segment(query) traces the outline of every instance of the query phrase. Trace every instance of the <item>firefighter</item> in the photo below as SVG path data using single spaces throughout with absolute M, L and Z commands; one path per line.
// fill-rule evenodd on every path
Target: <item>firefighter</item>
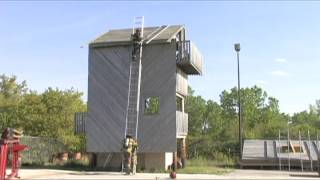
M 137 141 L 132 137 L 133 136 L 127 135 L 125 139 L 124 139 L 122 151 L 123 151 L 124 161 L 124 170 L 127 175 L 130 175 L 130 173 L 134 174 L 136 173 L 137 155 L 136 153 L 138 144 L 137 145 Z
M 18 129 L 13 129 L 12 132 L 12 138 L 17 139 L 21 139 L 19 138 L 23 137 L 23 130 L 20 128 L 16 128 Z
M 133 138 L 132 141 L 132 150 L 131 161 L 132 167 L 131 172 L 134 176 L 136 174 L 137 158 L 137 149 L 138 145 L 137 140 Z
M 131 39 L 133 42 L 132 56 L 132 60 L 135 61 L 137 61 L 140 54 L 140 48 L 142 39 L 141 34 L 141 29 L 136 29 L 135 33 L 131 35 Z

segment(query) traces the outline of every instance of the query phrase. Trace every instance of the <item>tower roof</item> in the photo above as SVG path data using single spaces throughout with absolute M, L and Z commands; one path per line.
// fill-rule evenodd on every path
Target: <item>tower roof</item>
M 147 42 L 148 40 L 152 40 L 152 43 L 156 43 L 171 42 L 172 39 L 175 38 L 176 34 L 180 32 L 184 27 L 181 25 L 163 25 L 165 26 L 151 27 L 145 27 L 144 30 L 144 41 Z M 132 42 L 131 40 L 132 28 L 128 29 L 118 29 L 110 30 L 97 38 L 91 42 L 90 41 L 90 46 L 105 46 L 122 45 L 131 44 Z

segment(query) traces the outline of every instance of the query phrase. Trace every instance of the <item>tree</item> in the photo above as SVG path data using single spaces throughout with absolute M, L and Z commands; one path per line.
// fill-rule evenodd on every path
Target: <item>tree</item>
M 74 91 L 73 89 L 67 90 L 61 91 L 63 90 L 48 88 L 41 96 L 41 100 L 42 104 L 46 107 L 46 117 L 44 118 L 46 129 L 46 134 L 47 136 L 59 139 L 71 149 L 78 149 L 75 145 L 80 143 L 81 141 L 80 137 L 74 135 L 74 116 L 75 112 L 86 112 L 86 104 L 81 100 L 82 93 Z
M 12 76 L 10 77 L 3 74 L 4 75 L 0 75 L 0 120 L 1 120 L 0 124 L 0 128 L 2 129 L 8 126 L 14 126 L 18 124 L 16 124 L 18 105 L 21 101 L 23 96 L 27 91 L 27 86 L 25 81 L 21 82 L 23 83 L 18 83 L 17 80 L 16 76 Z
M 229 90 L 224 90 L 220 95 L 220 103 L 204 99 L 200 96 L 194 96 L 194 92 L 189 86 L 189 93 L 186 104 L 186 109 L 189 115 L 189 128 L 188 143 L 190 144 L 189 153 L 192 157 L 204 156 L 214 158 L 220 153 L 229 154 L 230 150 L 234 152 L 238 152 L 238 110 L 237 97 L 238 93 L 236 87 Z M 277 138 L 280 128 L 284 133 L 289 116 L 280 112 L 277 98 L 272 97 L 268 97 L 267 93 L 257 86 L 242 88 L 240 92 L 241 96 L 241 101 L 244 130 L 244 138 Z
M 317 99 L 315 105 L 310 105 L 309 110 L 310 111 L 304 111 L 296 113 L 293 115 L 292 120 L 293 123 L 290 125 L 291 129 L 291 133 L 293 137 L 297 137 L 299 133 L 299 130 L 301 133 L 303 138 L 307 138 L 308 133 L 307 135 L 308 129 L 310 132 L 310 136 L 312 137 L 316 137 L 320 132 L 319 133 L 320 123 L 320 101 L 318 100 Z
M 254 86 L 250 88 L 242 88 L 240 91 L 241 99 L 242 115 L 243 119 L 244 138 L 268 138 L 277 137 L 278 132 L 278 128 L 282 127 L 286 119 L 284 115 L 280 113 L 278 102 L 278 100 L 273 97 L 268 97 L 267 93 L 257 86 Z M 220 103 L 222 107 L 223 111 L 223 118 L 229 122 L 233 122 L 233 126 L 237 120 L 237 88 L 232 88 L 231 91 L 223 91 L 220 97 Z M 265 126 L 269 126 L 271 128 L 265 128 Z
M 189 86 L 189 90 L 188 92 L 189 94 L 186 99 L 185 109 L 188 114 L 190 122 L 192 122 L 193 123 L 189 123 L 189 134 L 191 135 L 202 134 L 204 130 L 203 127 L 206 120 L 204 116 L 206 109 L 206 101 L 200 96 L 194 96 L 193 93 L 194 92 Z
M 23 128 L 25 135 L 32 136 L 50 137 L 58 139 L 64 143 L 69 149 L 74 150 L 81 149 L 84 145 L 84 137 L 74 135 L 74 116 L 75 112 L 86 112 L 86 105 L 81 98 L 82 93 L 78 92 L 73 89 L 62 90 L 50 88 L 50 87 L 40 94 L 35 91 L 28 90 L 26 82 L 18 83 L 15 76 L 9 77 L 5 75 L 0 75 L 0 128 L 11 127 L 15 128 L 19 127 Z

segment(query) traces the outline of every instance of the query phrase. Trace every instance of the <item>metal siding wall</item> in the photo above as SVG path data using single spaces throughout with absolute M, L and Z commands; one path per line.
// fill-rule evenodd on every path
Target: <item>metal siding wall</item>
M 120 152 L 121 147 L 121 143 L 124 137 L 125 118 L 127 102 L 128 90 L 129 65 L 131 58 L 131 46 L 116 46 L 105 48 L 91 48 L 89 51 L 89 76 L 88 99 L 88 120 L 86 125 L 87 135 L 87 148 L 88 152 Z M 176 102 L 175 98 L 176 92 L 176 72 L 175 49 L 174 44 L 155 44 L 145 47 L 143 51 L 142 68 L 142 75 L 139 124 L 138 134 L 139 148 L 139 152 L 169 152 L 176 151 Z M 144 115 L 144 99 L 149 96 L 159 96 L 160 106 L 160 113 L 152 116 L 148 115 Z
M 89 76 L 88 99 L 88 120 L 86 130 L 87 128 L 87 150 L 90 152 L 120 152 L 122 144 L 121 143 L 124 137 L 125 118 L 127 101 L 128 86 L 129 66 L 131 50 L 129 46 L 125 47 L 117 46 L 119 47 L 98 48 L 90 49 L 89 56 Z
M 146 47 L 143 52 L 142 67 L 142 76 L 140 108 L 140 114 L 138 138 L 139 138 L 139 152 L 171 152 L 176 151 L 176 98 L 175 100 L 176 92 L 176 72 L 175 49 L 175 43 L 169 44 L 156 44 Z M 144 115 L 144 105 L 145 97 L 158 96 L 160 104 L 159 110 L 159 114 L 153 115 Z

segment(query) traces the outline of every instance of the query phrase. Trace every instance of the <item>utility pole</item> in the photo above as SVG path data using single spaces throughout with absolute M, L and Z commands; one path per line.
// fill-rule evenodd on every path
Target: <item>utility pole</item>
M 288 171 L 292 170 L 291 169 L 290 153 L 291 146 L 290 141 L 290 128 L 289 126 L 292 122 L 292 120 L 290 116 L 287 123 L 288 132 L 287 130 L 287 139 L 288 153 Z M 293 152 L 293 149 L 292 150 Z
M 279 149 L 278 147 L 279 150 L 278 151 L 279 165 L 279 169 L 281 172 L 281 132 L 279 128 L 279 131 L 278 143 Z
M 242 157 L 242 124 L 241 107 L 241 103 L 240 99 L 241 101 L 240 92 L 241 89 L 240 84 L 240 72 L 239 57 L 240 47 L 240 43 L 236 43 L 235 45 L 234 43 L 234 47 L 237 54 L 237 65 L 238 81 L 238 89 L 237 93 L 238 99 L 238 112 L 239 134 L 240 156 L 240 160 Z

